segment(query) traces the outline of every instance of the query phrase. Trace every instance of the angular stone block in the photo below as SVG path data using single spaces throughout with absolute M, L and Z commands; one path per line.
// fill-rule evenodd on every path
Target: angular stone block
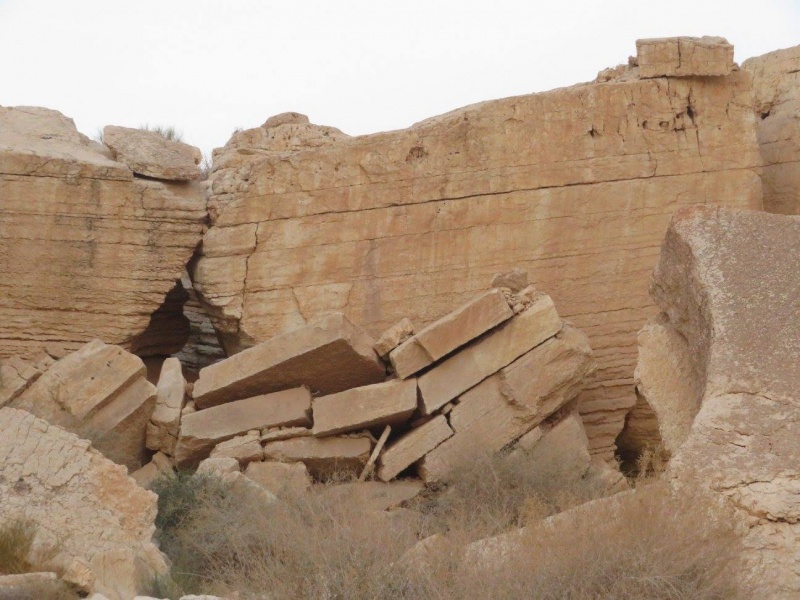
M 251 430 L 277 426 L 310 425 L 311 395 L 307 388 L 301 387 L 236 401 L 184 415 L 182 419 L 180 433 L 175 452 L 175 459 L 179 466 L 186 466 L 198 462 L 209 455 L 210 451 L 219 443 L 245 433 Z
M 683 37 L 644 39 L 636 41 L 640 78 L 664 77 L 700 77 L 729 75 L 733 69 L 734 47 L 723 38 L 706 36 L 701 38 Z
M 159 179 L 181 181 L 188 181 L 200 179 L 202 174 L 198 166 L 202 158 L 202 152 L 197 148 L 181 142 L 167 139 L 158 132 L 117 126 L 106 126 L 103 130 L 103 144 L 110 148 L 116 160 L 126 165 L 136 174 Z
M 306 437 L 270 442 L 264 445 L 265 456 L 269 460 L 292 462 L 303 462 L 314 477 L 323 478 L 338 472 L 350 472 L 355 474 L 359 473 L 368 460 L 372 445 L 371 439 L 364 436 L 337 436 L 321 438 Z
M 308 491 L 311 485 L 311 480 L 306 466 L 301 462 L 288 463 L 268 461 L 269 462 L 253 462 L 249 463 L 244 473 L 251 480 L 278 497 L 286 496 L 296 497 Z
M 515 317 L 492 333 L 454 355 L 421 376 L 418 381 L 421 397 L 421 409 L 424 414 L 430 414 L 483 380 L 512 362 L 523 354 L 556 334 L 563 326 L 550 296 L 542 295 L 526 310 Z
M 354 325 L 341 314 L 333 314 L 248 349 L 201 370 L 199 378 L 194 387 L 193 398 L 199 408 L 206 408 L 246 397 L 301 385 L 306 385 L 316 392 L 331 394 L 350 388 L 384 381 L 385 370 L 373 348 L 374 342 L 364 331 Z
M 391 326 L 381 334 L 375 344 L 374 349 L 382 359 L 387 360 L 391 351 L 409 338 L 414 334 L 414 328 L 413 324 L 408 318 L 404 318 Z
M 389 481 L 453 435 L 453 431 L 448 424 L 447 419 L 440 415 L 412 430 L 396 441 L 383 452 L 379 460 L 379 467 L 377 473 L 378 478 L 383 481 Z
M 417 379 L 394 380 L 348 390 L 313 400 L 313 435 L 321 436 L 360 430 L 381 425 L 394 425 L 406 422 L 417 408 Z
M 156 388 L 156 405 L 147 427 L 146 445 L 151 450 L 162 451 L 169 456 L 173 454 L 179 431 L 182 409 L 184 405 L 186 382 L 183 375 L 181 363 L 177 358 L 171 357 L 164 361 Z

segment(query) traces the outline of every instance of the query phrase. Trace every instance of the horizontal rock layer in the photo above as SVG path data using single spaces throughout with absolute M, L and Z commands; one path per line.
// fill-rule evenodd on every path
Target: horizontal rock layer
M 288 129 L 281 152 L 246 154 L 244 135 L 238 134 L 214 183 L 225 202 L 220 204 L 193 273 L 197 289 L 230 351 L 255 344 L 335 309 L 376 336 L 405 316 L 421 329 L 483 290 L 494 274 L 518 267 L 528 271 L 533 284 L 551 294 L 563 316 L 588 333 L 599 364 L 597 381 L 583 394 L 581 407 L 593 452 L 609 457 L 626 411 L 635 403 L 632 390 L 636 332 L 654 311 L 646 286 L 671 214 L 682 206 L 722 201 L 734 206 L 761 206 L 760 155 L 756 141 L 749 74 L 736 71 L 722 77 L 638 79 L 632 72 L 612 81 L 481 103 L 430 119 L 405 130 L 293 147 Z M 275 129 L 256 129 L 247 134 L 255 141 L 277 136 Z

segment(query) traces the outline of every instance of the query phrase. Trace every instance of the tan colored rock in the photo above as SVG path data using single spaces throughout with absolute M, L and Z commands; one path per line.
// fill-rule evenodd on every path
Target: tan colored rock
M 19 357 L 12 357 L 4 360 L 0 360 L 0 408 L 6 405 L 23 393 L 42 373 L 46 368 L 39 369 L 33 362 L 25 360 Z
M 770 212 L 785 214 L 800 214 L 800 124 L 800 45 L 748 59 L 742 65 L 743 69 L 753 74 L 753 100 L 759 144 L 765 164 L 762 175 L 764 202 L 764 208 Z
M 445 417 L 440 415 L 410 431 L 387 447 L 380 458 L 377 474 L 378 478 L 383 481 L 390 481 L 454 434 Z
M 157 452 L 148 463 L 139 469 L 129 475 L 142 487 L 149 489 L 155 480 L 163 476 L 172 476 L 174 473 L 174 468 L 168 456 L 161 452 Z
M 0 219 L 4 223 L 0 244 L 0 297 L 6 299 L 0 307 L 0 356 L 32 357 L 45 344 L 59 344 L 72 351 L 95 337 L 131 349 L 171 289 L 201 238 L 206 216 L 204 191 L 199 186 L 134 179 L 128 167 L 105 156 L 84 136 L 77 132 L 73 122 L 54 110 L 30 107 L 0 108 Z M 179 351 L 182 342 L 169 351 Z
M 492 279 L 491 284 L 492 288 L 508 288 L 513 294 L 521 291 L 528 286 L 528 272 L 519 268 L 515 268 L 507 272 L 495 274 Z
M 184 404 L 186 383 L 183 375 L 181 363 L 177 358 L 171 357 L 164 362 L 156 388 L 156 405 L 147 427 L 146 443 L 149 449 L 163 452 L 168 455 L 172 455 L 177 441 L 180 425 L 182 408 Z
M 89 442 L 20 410 L 4 407 L 0 412 L 0 495 L 0 512 L 6 519 L 23 518 L 36 524 L 37 543 L 58 548 L 53 564 L 66 570 L 75 559 L 80 559 L 95 576 L 95 589 L 113 600 L 126 600 L 137 594 L 140 584 L 168 571 L 164 559 L 151 540 L 155 530 L 156 496 L 140 487 L 126 475 L 125 468 L 113 463 L 91 448 Z M 113 570 L 108 568 L 112 563 L 117 567 Z
M 730 74 L 734 67 L 734 47 L 723 38 L 705 36 L 701 38 L 683 37 L 643 39 L 636 41 L 639 76 L 643 78 L 664 77 L 694 77 L 725 76 Z
M 241 471 L 239 462 L 236 458 L 230 457 L 210 457 L 200 462 L 196 471 L 196 475 L 223 477 L 229 473 Z
M 289 462 L 303 462 L 311 475 L 317 478 L 324 478 L 336 472 L 350 472 L 357 475 L 368 460 L 372 445 L 372 441 L 368 437 L 362 436 L 357 437 L 347 436 L 332 436 L 323 438 L 303 437 L 271 442 L 264 445 L 265 456 L 269 460 L 273 460 Z
M 311 480 L 306 467 L 302 462 L 287 463 L 271 462 L 249 462 L 244 474 L 253 481 L 278 497 L 297 497 L 308 491 L 311 485 Z
M 391 380 L 386 382 L 351 389 L 314 399 L 313 404 L 313 435 L 322 436 L 355 431 L 377 426 L 394 425 L 406 422 L 417 409 L 417 379 Z
M 450 424 L 456 434 L 423 457 L 419 465 L 419 473 L 426 482 L 434 482 L 446 478 L 449 472 L 471 456 L 475 452 L 497 452 L 521 437 L 578 395 L 591 379 L 596 367 L 585 333 L 566 325 L 557 336 L 536 347 L 499 372 L 464 394 L 449 415 Z
M 287 125 L 309 125 L 309 117 L 303 114 L 295 112 L 285 112 L 272 116 L 266 120 L 262 127 L 267 129 Z
M 182 307 L 182 314 L 187 318 L 189 329 L 188 338 L 183 348 L 176 354 L 187 373 L 188 378 L 195 380 L 200 369 L 224 359 L 226 355 L 220 344 L 213 326 L 198 298 L 188 274 L 184 273 L 181 279 L 181 286 L 188 296 Z
M 779 215 L 709 206 L 678 212 L 667 232 L 650 291 L 665 314 L 664 326 L 676 329 L 683 336 L 695 366 L 702 395 L 700 409 L 684 442 L 675 450 L 667 474 L 677 488 L 690 487 L 710 490 L 730 500 L 746 528 L 743 575 L 754 590 L 753 597 L 780 598 L 800 595 L 800 579 L 795 564 L 800 542 L 800 495 L 800 452 L 795 435 L 800 421 L 800 383 L 797 367 L 800 362 L 800 324 L 797 301 L 800 296 L 800 273 L 797 268 L 800 251 L 800 217 Z M 683 399 L 688 411 L 695 406 L 696 398 L 691 394 Z
M 387 360 L 391 351 L 398 347 L 402 343 L 404 342 L 414 334 L 414 328 L 413 324 L 407 317 L 390 326 L 387 330 L 382 333 L 376 342 L 374 348 L 377 353 L 382 359 Z
M 221 458 L 230 457 L 235 459 L 241 464 L 245 465 L 250 462 L 255 461 L 262 461 L 264 458 L 264 452 L 261 443 L 259 434 L 253 434 L 249 433 L 244 435 L 240 435 L 220 443 L 216 445 L 210 454 L 210 458 Z
M 95 340 L 57 362 L 9 405 L 30 412 L 50 422 L 92 439 L 96 448 L 109 458 L 135 471 L 146 463 L 145 438 L 147 424 L 154 409 L 156 398 L 156 389 L 146 379 L 145 367 L 141 359 L 120 348 Z
M 194 400 L 199 408 L 206 408 L 245 397 L 272 392 L 289 387 L 304 385 L 325 394 L 331 394 L 355 387 L 383 381 L 385 370 L 373 348 L 374 343 L 368 335 L 340 314 L 332 314 L 315 322 L 238 353 L 223 361 L 202 369 L 193 391 Z
M 286 427 L 284 428 L 273 428 L 262 430 L 261 435 L 261 442 L 277 441 L 297 437 L 312 436 L 312 430 L 304 427 Z
M 222 405 L 184 415 L 182 419 L 180 433 L 175 450 L 175 460 L 179 466 L 186 466 L 198 462 L 209 455 L 212 449 L 218 444 L 254 429 L 285 425 L 310 425 L 311 395 L 308 388 L 300 387 L 232 402 Z
M 530 350 L 556 334 L 563 326 L 550 296 L 542 295 L 531 307 L 486 337 L 452 356 L 418 378 L 418 384 L 421 396 L 421 413 L 430 414 Z
M 385 511 L 397 507 L 419 495 L 426 488 L 422 482 L 414 480 L 404 480 L 387 483 L 376 481 L 345 483 L 326 487 L 320 494 L 321 499 L 335 505 L 349 504 L 365 511 Z
M 431 324 L 402 344 L 390 353 L 390 359 L 395 371 L 401 379 L 407 378 L 444 357 L 503 322 L 511 318 L 514 314 L 501 291 L 494 289 L 481 295 Z
M 223 483 L 229 486 L 229 491 L 234 494 L 240 496 L 243 505 L 252 509 L 258 510 L 261 507 L 269 505 L 279 500 L 275 495 L 250 479 L 242 473 L 238 471 L 234 471 L 223 475 L 221 479 Z
M 588 440 L 579 413 L 574 409 L 559 421 L 546 427 L 538 441 L 528 448 L 521 447 L 522 439 L 517 445 L 520 451 L 524 451 L 527 456 L 526 465 L 530 465 L 531 469 L 544 473 L 551 473 L 555 472 L 569 480 L 576 480 L 586 475 L 591 466 L 591 457 L 588 450 Z
M 618 441 L 620 452 L 626 458 L 640 455 L 646 450 L 662 453 L 667 459 L 685 440 L 700 406 L 702 391 L 702 386 L 685 338 L 671 326 L 663 314 L 647 323 L 638 335 L 639 357 L 635 373 L 637 389 L 637 404 L 627 417 L 625 428 Z
M 202 174 L 198 166 L 202 158 L 202 154 L 199 149 L 184 143 L 168 139 L 156 131 L 115 126 L 106 126 L 103 130 L 103 142 L 112 152 L 114 159 L 124 164 L 136 174 L 159 179 L 179 181 L 190 181 L 200 179 Z

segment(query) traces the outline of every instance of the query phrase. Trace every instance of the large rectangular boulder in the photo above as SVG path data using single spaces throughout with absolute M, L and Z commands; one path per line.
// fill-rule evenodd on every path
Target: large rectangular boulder
M 265 459 L 287 462 L 301 462 L 305 464 L 310 474 L 317 478 L 325 478 L 332 475 L 351 474 L 358 474 L 367 462 L 373 444 L 368 436 L 331 436 L 322 438 L 312 437 L 302 437 L 285 440 L 269 442 L 264 445 Z
M 174 357 L 170 357 L 163 362 L 156 389 L 156 405 L 147 427 L 146 443 L 148 448 L 155 451 L 161 451 L 170 456 L 174 453 L 180 427 L 181 413 L 185 400 L 186 382 L 184 378 L 180 361 Z
M 734 48 L 725 38 L 705 36 L 700 38 L 692 37 L 682 37 L 642 39 L 636 41 L 639 76 L 643 78 L 662 77 L 704 77 L 729 75 L 733 69 Z
M 530 307 L 487 336 L 452 356 L 422 375 L 418 380 L 421 397 L 421 413 L 430 414 L 467 390 L 512 362 L 522 355 L 556 334 L 562 327 L 562 322 L 550 297 L 546 295 L 540 295 Z
M 383 481 L 389 481 L 395 477 L 453 435 L 453 431 L 449 425 L 445 416 L 439 415 L 420 426 L 406 433 L 384 450 L 379 460 L 379 467 L 377 471 L 378 478 Z
M 382 383 L 350 389 L 339 393 L 321 397 L 313 400 L 313 433 L 317 436 L 321 436 L 360 430 L 377 426 L 394 425 L 406 422 L 417 408 L 417 383 L 415 378 L 405 380 L 393 380 Z
M 187 466 L 195 464 L 206 457 L 217 444 L 252 430 L 281 426 L 310 426 L 311 395 L 307 387 L 299 387 L 279 392 L 257 396 L 186 414 L 182 417 L 179 437 L 175 449 L 174 458 L 179 466 Z
M 246 397 L 303 385 L 323 394 L 331 394 L 351 388 L 384 381 L 385 369 L 373 348 L 374 342 L 366 333 L 351 323 L 342 313 L 330 315 L 241 352 L 201 370 L 193 391 L 193 397 L 198 408 L 206 408 Z
M 399 378 L 407 378 L 449 354 L 489 330 L 512 317 L 513 313 L 503 293 L 498 289 L 494 289 L 481 295 L 431 324 L 400 345 L 390 353 L 390 360 Z

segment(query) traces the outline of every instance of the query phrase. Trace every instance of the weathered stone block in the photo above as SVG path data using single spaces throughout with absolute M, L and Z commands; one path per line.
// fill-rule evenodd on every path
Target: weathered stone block
M 444 416 L 440 415 L 412 430 L 390 445 L 382 454 L 379 460 L 380 465 L 377 472 L 377 477 L 383 481 L 389 481 L 453 435 L 453 431 Z
M 700 77 L 729 75 L 733 69 L 734 47 L 723 38 L 706 36 L 701 38 L 683 37 L 644 39 L 636 41 L 639 73 L 641 78 L 664 77 Z
M 264 445 L 265 456 L 269 460 L 292 462 L 303 462 L 314 477 L 323 478 L 338 472 L 350 472 L 354 474 L 358 474 L 368 460 L 372 445 L 371 440 L 364 436 L 333 436 L 324 438 L 306 437 L 270 442 Z

